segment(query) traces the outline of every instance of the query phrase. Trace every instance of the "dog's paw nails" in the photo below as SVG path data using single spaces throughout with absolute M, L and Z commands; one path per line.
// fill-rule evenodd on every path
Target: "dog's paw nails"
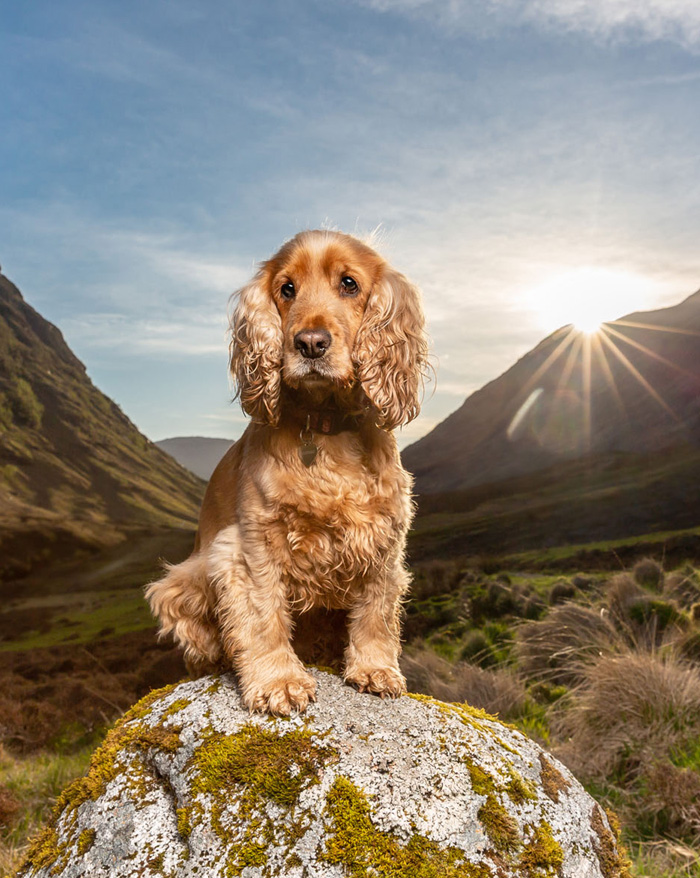
M 247 707 L 253 712 L 268 713 L 280 716 L 288 716 L 294 713 L 303 713 L 307 708 L 309 703 L 316 700 L 316 683 L 309 674 L 302 677 L 296 677 L 292 679 L 273 681 L 270 685 L 249 690 L 244 699 Z
M 406 683 L 404 678 L 398 670 L 391 668 L 374 669 L 351 671 L 346 672 L 345 681 L 357 688 L 359 692 L 367 692 L 379 695 L 383 699 L 388 697 L 393 699 L 398 697 L 406 691 Z

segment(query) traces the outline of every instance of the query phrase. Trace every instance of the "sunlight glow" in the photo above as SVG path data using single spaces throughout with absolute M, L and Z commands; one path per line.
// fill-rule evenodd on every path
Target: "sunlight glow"
M 624 271 L 591 267 L 583 267 L 562 273 L 528 289 L 525 293 L 525 299 L 531 309 L 536 313 L 538 322 L 544 330 L 551 331 L 563 325 L 572 324 L 578 331 L 590 334 L 597 332 L 604 322 L 613 320 L 630 312 L 644 310 L 652 306 L 657 288 L 654 282 L 645 277 Z
M 654 361 L 696 382 L 697 375 L 632 336 L 628 329 L 643 329 L 647 334 L 667 331 L 699 336 L 696 331 L 633 321 L 619 321 L 615 323 L 601 323 L 597 332 L 587 333 L 570 323 L 553 334 L 548 341 L 550 351 L 519 392 L 519 404 L 506 431 L 510 442 L 533 441 L 542 448 L 559 455 L 586 454 L 593 449 L 593 390 L 599 394 L 606 388 L 623 417 L 627 418 L 626 405 L 617 381 L 629 375 L 677 424 L 683 421 L 645 375 L 648 362 Z M 621 331 L 618 327 L 629 328 Z

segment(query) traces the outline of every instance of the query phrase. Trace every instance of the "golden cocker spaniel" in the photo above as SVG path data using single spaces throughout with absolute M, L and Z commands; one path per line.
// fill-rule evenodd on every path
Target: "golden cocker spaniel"
M 404 565 L 405 538 L 412 517 L 411 478 L 402 467 L 392 429 L 417 417 L 427 357 L 423 315 L 418 290 L 371 248 L 354 237 L 334 231 L 304 231 L 286 243 L 239 293 L 231 325 L 230 368 L 242 406 L 253 421 L 216 467 L 205 493 L 193 555 L 147 587 L 147 596 L 163 635 L 171 634 L 183 648 L 191 671 L 234 666 L 248 709 L 284 715 L 304 710 L 315 697 L 315 683 L 291 646 L 294 616 L 315 607 L 346 609 L 348 625 L 344 664 L 344 680 L 361 690 L 395 698 L 406 689 L 398 664 L 400 649 L 400 603 L 410 581 Z

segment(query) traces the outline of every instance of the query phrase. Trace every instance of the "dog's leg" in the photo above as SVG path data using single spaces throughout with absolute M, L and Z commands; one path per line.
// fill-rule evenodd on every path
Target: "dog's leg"
M 223 655 L 214 616 L 214 596 L 206 574 L 206 559 L 200 554 L 195 554 L 179 565 L 167 565 L 166 574 L 163 578 L 148 585 L 145 594 L 153 614 L 160 620 L 159 637 L 171 636 L 183 648 L 188 670 L 197 669 L 196 676 L 202 668 L 217 668 Z
M 345 681 L 355 686 L 361 691 L 368 691 L 382 696 L 397 697 L 406 691 L 406 683 L 398 665 L 400 650 L 400 616 L 401 598 L 408 588 L 409 577 L 402 564 L 397 562 L 393 571 L 388 571 L 385 576 L 367 582 L 363 592 L 349 612 L 349 644 L 345 653 Z
M 264 546 L 256 552 L 249 534 L 246 538 L 246 552 L 242 551 L 237 526 L 231 526 L 219 534 L 209 550 L 209 571 L 216 586 L 223 647 L 237 671 L 243 700 L 249 710 L 284 715 L 304 711 L 310 701 L 315 700 L 316 684 L 291 647 L 291 616 L 280 573 Z

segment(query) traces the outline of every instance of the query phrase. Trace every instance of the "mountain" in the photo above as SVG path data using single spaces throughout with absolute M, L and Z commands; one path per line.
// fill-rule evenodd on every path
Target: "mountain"
M 183 466 L 204 480 L 208 480 L 216 466 L 226 452 L 233 444 L 233 440 L 194 436 L 196 437 L 177 437 L 160 440 L 155 443 L 158 447 L 170 455 Z
M 108 543 L 128 529 L 167 526 L 194 526 L 204 484 L 141 434 L 115 403 L 93 385 L 79 359 L 72 353 L 58 328 L 47 321 L 25 302 L 17 287 L 0 274 L 0 576 L 30 568 L 36 559 Z
M 565 461 L 628 454 L 637 456 L 665 454 L 671 449 L 683 451 L 700 447 L 700 290 L 676 306 L 649 312 L 638 312 L 604 325 L 599 332 L 588 336 L 567 326 L 550 335 L 502 375 L 466 399 L 463 405 L 426 436 L 403 451 L 403 462 L 415 476 L 418 495 L 460 491 L 555 468 Z

